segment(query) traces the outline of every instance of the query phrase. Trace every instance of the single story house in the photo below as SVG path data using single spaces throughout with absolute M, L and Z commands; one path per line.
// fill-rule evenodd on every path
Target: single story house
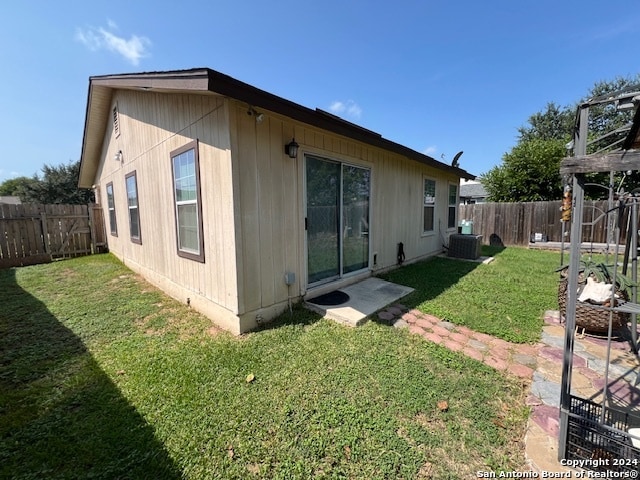
M 469 182 L 463 181 L 460 185 L 460 203 L 461 205 L 485 203 L 487 199 L 488 194 L 481 182 L 477 181 L 473 181 Z
M 22 203 L 19 196 L 0 196 L 0 204 L 18 205 Z
M 283 312 L 292 301 L 307 299 L 347 285 L 398 265 L 399 244 L 403 243 L 404 261 L 409 262 L 441 253 L 449 233 L 456 233 L 460 178 L 474 179 L 466 170 L 442 163 L 320 109 L 312 110 L 212 70 L 203 68 L 188 70 L 96 76 L 90 78 L 78 186 L 95 189 L 97 202 L 102 206 L 109 239 L 109 249 L 129 267 L 166 292 L 212 318 L 215 323 L 235 333 L 246 332 Z

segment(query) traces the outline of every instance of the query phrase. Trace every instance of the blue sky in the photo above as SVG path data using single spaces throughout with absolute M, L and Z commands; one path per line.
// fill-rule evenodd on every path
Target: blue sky
M 448 162 L 462 149 L 461 167 L 478 176 L 501 162 L 502 156 L 514 146 L 518 128 L 550 101 L 569 106 L 584 96 L 597 81 L 640 73 L 637 57 L 640 40 L 640 11 L 635 0 L 599 2 L 591 0 L 484 1 L 378 0 L 269 1 L 237 0 L 189 1 L 32 1 L 6 3 L 2 8 L 3 27 L 0 31 L 0 60 L 3 66 L 0 78 L 0 134 L 4 150 L 0 158 L 0 182 L 15 176 L 37 174 L 45 163 L 57 165 L 80 158 L 89 77 L 95 75 L 208 67 L 310 108 L 322 108 L 420 152 Z

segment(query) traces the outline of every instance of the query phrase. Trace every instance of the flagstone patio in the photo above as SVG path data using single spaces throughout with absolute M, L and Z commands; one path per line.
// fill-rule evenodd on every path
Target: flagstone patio
M 565 472 L 571 471 L 558 462 L 559 409 L 564 348 L 564 329 L 557 311 L 545 312 L 541 341 L 535 345 L 514 344 L 443 320 L 416 310 L 409 310 L 401 304 L 395 304 L 377 313 L 379 320 L 399 328 L 408 328 L 410 332 L 422 336 L 425 340 L 439 344 L 451 350 L 459 352 L 494 368 L 530 381 L 530 387 L 527 404 L 532 408 L 525 440 L 527 461 L 532 471 Z M 606 339 L 586 336 L 576 339 L 572 377 L 572 394 L 597 402 L 601 402 L 604 388 L 607 344 Z M 640 372 L 640 362 L 626 341 L 616 339 L 612 344 L 609 371 L 609 400 L 617 406 L 637 412 L 640 408 L 640 390 L 638 385 Z

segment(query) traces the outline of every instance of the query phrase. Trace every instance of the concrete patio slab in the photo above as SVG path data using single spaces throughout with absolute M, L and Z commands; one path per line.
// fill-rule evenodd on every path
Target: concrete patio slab
M 352 326 L 358 326 L 365 322 L 370 315 L 413 292 L 413 288 L 396 284 L 377 278 L 372 277 L 339 290 L 348 294 L 350 298 L 348 302 L 335 306 L 318 305 L 313 303 L 313 299 L 306 301 L 307 306 L 327 318 Z

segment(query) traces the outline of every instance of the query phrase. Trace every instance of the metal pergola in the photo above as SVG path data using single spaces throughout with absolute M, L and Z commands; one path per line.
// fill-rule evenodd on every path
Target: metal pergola
M 640 440 L 628 432 L 631 427 L 640 427 L 640 416 L 612 405 L 608 395 L 610 362 L 613 328 L 613 312 L 628 312 L 630 319 L 630 342 L 633 352 L 638 355 L 637 319 L 640 309 L 638 302 L 637 287 L 633 287 L 633 296 L 626 302 L 616 301 L 613 291 L 609 307 L 599 307 L 609 316 L 604 385 L 601 402 L 597 403 L 572 394 L 571 382 L 576 331 L 576 317 L 583 222 L 586 178 L 589 173 L 609 173 L 610 181 L 608 187 L 609 210 L 603 219 L 607 221 L 608 238 L 613 247 L 614 283 L 621 257 L 620 239 L 622 233 L 626 233 L 627 240 L 624 251 L 623 272 L 631 264 L 630 275 L 637 286 L 638 274 L 638 247 L 640 192 L 624 192 L 621 187 L 616 190 L 613 181 L 615 172 L 640 171 L 640 86 L 594 98 L 580 105 L 576 117 L 574 140 L 568 147 L 573 149 L 573 156 L 561 161 L 560 172 L 567 184 L 572 186 L 572 206 L 564 348 L 560 405 L 560 423 L 558 460 L 587 460 L 585 468 L 596 471 L 637 472 L 640 467 L 640 449 L 634 446 L 633 440 Z M 635 109 L 634 122 L 598 138 L 589 140 L 590 108 L 607 104 L 618 110 Z M 613 139 L 609 145 L 587 156 L 587 147 L 609 136 L 621 137 L 621 133 L 627 136 Z M 628 223 L 623 221 L 625 208 L 628 214 Z M 640 372 L 636 372 L 636 387 L 640 379 Z

